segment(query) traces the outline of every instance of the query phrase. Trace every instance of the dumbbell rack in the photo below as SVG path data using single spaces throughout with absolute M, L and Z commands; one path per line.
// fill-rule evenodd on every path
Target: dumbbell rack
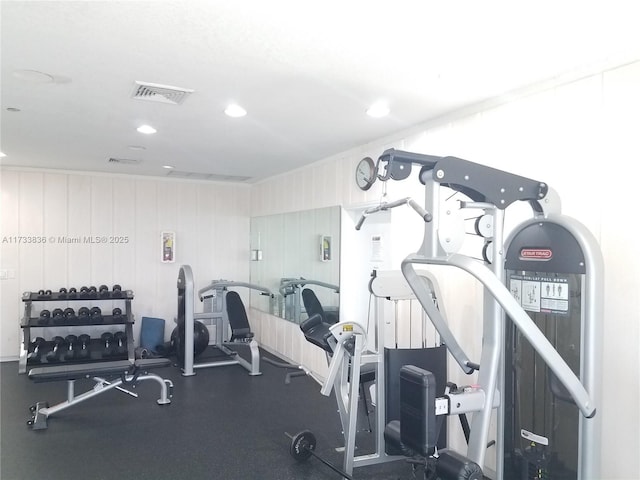
M 82 364 L 127 359 L 132 362 L 135 360 L 133 334 L 133 326 L 134 320 L 131 307 L 131 302 L 135 296 L 131 290 L 108 291 L 86 291 L 72 295 L 60 292 L 25 292 L 22 297 L 24 305 L 24 315 L 21 321 L 22 339 L 20 347 L 19 366 L 19 374 L 25 374 L 31 366 L 45 367 L 49 365 Z M 82 328 L 84 333 L 91 331 L 99 331 L 114 325 L 123 325 L 127 340 L 127 350 L 125 354 L 113 355 L 106 357 L 102 355 L 103 345 L 98 335 L 92 335 L 89 347 L 89 355 L 85 358 L 68 359 L 62 358 L 56 362 L 47 363 L 46 353 L 53 349 L 53 341 L 46 341 L 38 362 L 33 362 L 28 358 L 33 349 L 32 340 L 32 329 Z M 34 303 L 45 302 L 82 302 L 94 303 L 107 301 L 116 302 L 123 302 L 125 308 L 120 316 L 102 314 L 102 320 L 99 324 L 78 316 L 53 323 L 49 321 L 47 325 L 39 324 L 40 318 L 34 310 Z

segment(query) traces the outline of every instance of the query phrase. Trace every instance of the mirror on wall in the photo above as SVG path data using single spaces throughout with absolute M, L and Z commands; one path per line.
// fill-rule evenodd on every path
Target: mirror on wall
M 251 265 L 250 270 L 251 282 L 267 288 L 277 294 L 272 298 L 252 293 L 250 301 L 251 307 L 280 317 L 298 323 L 317 312 L 323 314 L 326 321 L 336 322 L 339 314 L 340 231 L 340 206 L 335 206 L 252 218 L 250 227 L 251 231 Z

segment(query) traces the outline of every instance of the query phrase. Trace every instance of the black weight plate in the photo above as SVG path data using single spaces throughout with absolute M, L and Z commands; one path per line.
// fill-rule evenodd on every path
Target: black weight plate
M 290 447 L 290 455 L 296 460 L 300 462 L 306 461 L 311 455 L 311 451 L 315 450 L 316 444 L 316 439 L 312 432 L 306 430 L 300 432 L 293 437 Z

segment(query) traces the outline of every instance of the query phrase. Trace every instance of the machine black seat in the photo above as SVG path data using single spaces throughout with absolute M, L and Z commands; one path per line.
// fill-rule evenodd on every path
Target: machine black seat
M 330 324 L 324 322 L 322 316 L 317 313 L 301 323 L 300 327 L 307 341 L 321 348 L 332 355 L 333 349 L 328 340 L 333 336 L 329 330 Z
M 300 324 L 300 328 L 305 336 L 306 340 L 324 350 L 330 354 L 333 354 L 333 346 L 328 342 L 332 335 L 330 330 L 331 324 L 324 321 L 320 314 L 314 314 Z M 375 365 L 369 364 L 361 369 L 360 379 L 361 383 L 367 383 L 375 380 Z
M 232 331 L 231 342 L 247 342 L 252 340 L 254 336 L 253 332 L 251 330 L 245 307 L 239 294 L 233 290 L 226 293 L 226 306 L 229 323 Z
M 28 377 L 35 382 L 46 382 L 66 380 L 74 380 L 99 376 L 112 376 L 129 375 L 149 369 L 169 366 L 172 362 L 167 358 L 154 358 L 152 359 L 138 359 L 133 363 L 128 360 L 124 360 L 83 364 L 59 365 L 48 367 L 38 367 L 30 369 L 28 373 Z
M 483 480 L 484 476 L 480 467 L 474 462 L 453 450 L 444 450 L 439 452 L 439 456 L 436 465 L 436 473 L 441 480 Z

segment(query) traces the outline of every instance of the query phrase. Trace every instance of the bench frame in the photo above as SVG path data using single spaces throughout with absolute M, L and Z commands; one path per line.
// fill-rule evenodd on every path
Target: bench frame
M 137 394 L 125 389 L 120 385 L 133 385 L 146 380 L 155 380 L 160 384 L 161 392 L 156 404 L 163 405 L 170 404 L 173 393 L 173 383 L 168 379 L 164 379 L 158 375 L 148 373 L 147 369 L 167 366 L 171 363 L 168 359 L 147 359 L 137 360 L 132 363 L 127 360 L 89 364 L 49 367 L 39 367 L 31 369 L 28 374 L 29 378 L 35 382 L 45 382 L 67 380 L 67 400 L 50 407 L 48 402 L 39 402 L 29 408 L 33 417 L 26 423 L 34 430 L 47 429 L 47 420 L 49 416 L 113 389 L 117 389 L 137 398 Z M 81 394 L 75 395 L 75 380 L 91 378 L 96 382 L 93 388 Z M 120 378 L 112 380 L 107 380 L 101 375 Z

